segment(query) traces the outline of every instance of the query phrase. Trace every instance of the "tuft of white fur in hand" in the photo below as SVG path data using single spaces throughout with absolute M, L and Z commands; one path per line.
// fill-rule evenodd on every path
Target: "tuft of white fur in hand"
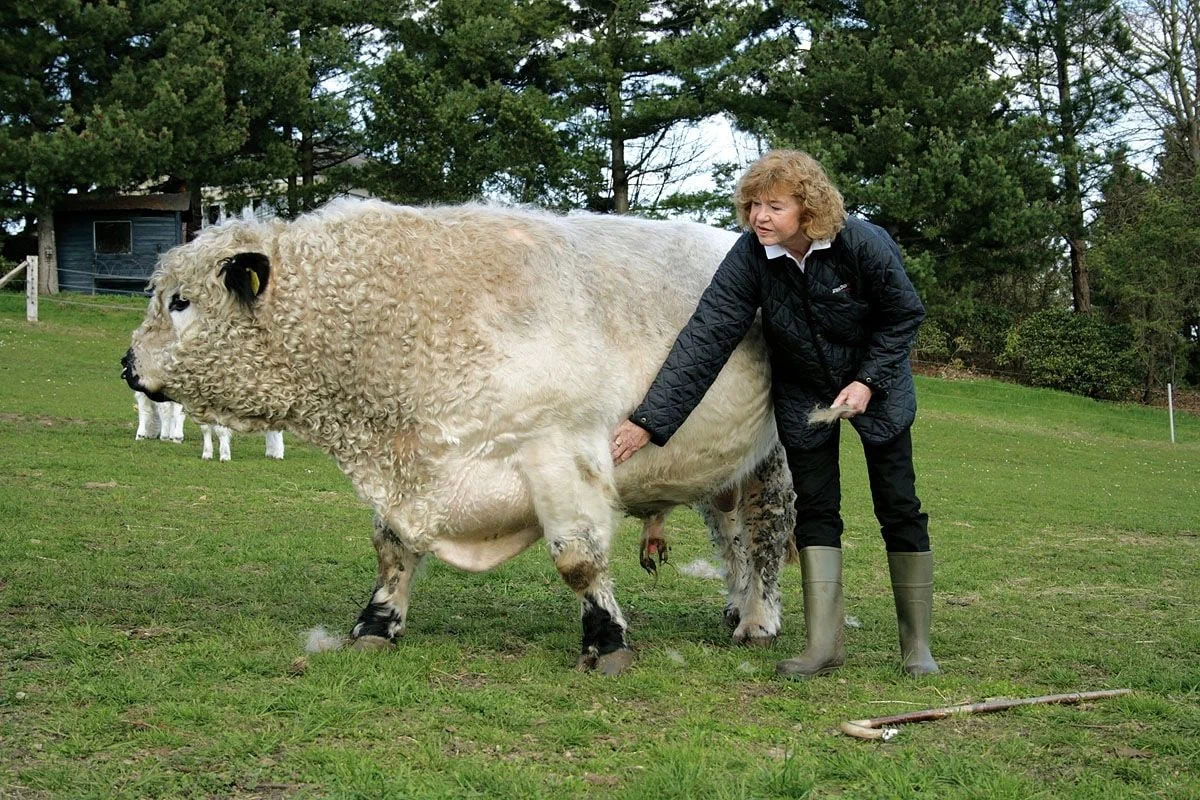
M 703 579 L 723 579 L 722 571 L 715 565 L 703 559 L 697 559 L 679 568 L 679 570 L 682 574 Z
M 305 639 L 305 652 L 312 653 L 331 651 L 341 649 L 345 644 L 344 637 L 331 635 L 323 626 L 317 626 L 302 634 Z
M 813 426 L 831 424 L 843 418 L 853 410 L 851 406 L 843 404 L 827 408 L 815 407 L 810 413 L 807 419 L 809 425 Z

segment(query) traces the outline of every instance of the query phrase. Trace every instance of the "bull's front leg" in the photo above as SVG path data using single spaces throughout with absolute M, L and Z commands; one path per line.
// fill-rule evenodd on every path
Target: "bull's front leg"
M 614 675 L 621 673 L 632 663 L 632 653 L 626 642 L 627 624 L 614 596 L 606 550 L 592 528 L 581 527 L 571 531 L 564 531 L 549 538 L 549 548 L 556 567 L 565 582 L 576 593 L 581 605 L 582 638 L 581 653 L 576 665 L 579 670 L 595 669 L 605 674 Z
M 582 644 L 577 666 L 581 670 L 594 669 L 608 675 L 620 674 L 632 664 L 633 654 L 626 641 L 627 624 L 614 595 L 608 556 L 615 523 L 615 490 L 612 479 L 612 465 L 607 446 L 607 437 L 601 433 L 584 453 L 564 447 L 562 442 L 541 444 L 528 448 L 523 455 L 522 463 L 540 523 L 557 571 L 578 598 L 581 606 Z
M 413 577 L 422 556 L 409 549 L 378 515 L 374 521 L 373 542 L 378 556 L 378 573 L 375 587 L 367 604 L 360 614 L 351 632 L 350 637 L 356 649 L 390 648 L 398 636 L 404 633 Z

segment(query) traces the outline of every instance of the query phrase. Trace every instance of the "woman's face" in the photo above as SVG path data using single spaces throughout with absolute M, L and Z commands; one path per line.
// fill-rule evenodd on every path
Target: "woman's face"
M 796 198 L 787 193 L 765 192 L 751 201 L 748 217 L 751 227 L 762 245 L 780 245 L 801 259 L 806 254 L 812 242 L 801 229 L 802 209 Z

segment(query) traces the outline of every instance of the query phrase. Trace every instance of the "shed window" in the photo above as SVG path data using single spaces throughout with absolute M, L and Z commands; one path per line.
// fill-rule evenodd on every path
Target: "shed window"
M 130 254 L 132 250 L 132 227 L 130 221 L 98 221 L 94 223 L 95 252 L 99 254 Z

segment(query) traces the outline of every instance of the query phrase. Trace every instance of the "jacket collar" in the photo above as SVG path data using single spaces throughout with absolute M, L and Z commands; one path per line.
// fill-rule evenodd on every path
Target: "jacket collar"
M 783 257 L 787 257 L 803 271 L 809 257 L 816 252 L 829 249 L 832 245 L 832 240 L 828 239 L 819 240 L 813 241 L 803 259 L 798 259 L 782 246 L 776 244 L 763 246 L 764 252 L 768 259 L 774 259 Z

